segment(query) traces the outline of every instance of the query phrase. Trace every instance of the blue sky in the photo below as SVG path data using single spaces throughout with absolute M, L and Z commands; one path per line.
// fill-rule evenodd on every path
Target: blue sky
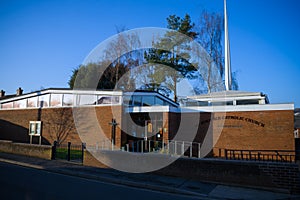
M 223 13 L 223 0 L 142 0 L 138 1 L 132 0 L 40 0 L 33 1 L 0 0 L 0 89 L 4 89 L 8 95 L 14 93 L 19 86 L 27 92 L 50 87 L 68 87 L 67 83 L 73 69 L 79 65 L 93 48 L 106 39 L 116 33 L 116 26 L 124 26 L 128 29 L 146 27 L 166 27 L 166 18 L 173 13 L 183 17 L 185 13 L 189 13 L 196 24 L 203 9 Z M 266 93 L 272 103 L 279 103 L 294 102 L 296 107 L 300 107 L 300 58 L 299 54 L 300 40 L 300 1 L 296 0 L 227 0 L 229 19 L 229 31 L 231 43 L 231 52 L 232 70 L 236 71 L 240 89 L 244 91 L 258 91 Z

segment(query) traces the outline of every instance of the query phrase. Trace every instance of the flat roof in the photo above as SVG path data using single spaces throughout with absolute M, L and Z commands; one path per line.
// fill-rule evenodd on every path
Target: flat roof
M 197 101 L 201 101 L 205 102 L 210 101 L 214 102 L 217 101 L 222 101 L 241 100 L 261 99 L 265 99 L 267 104 L 269 101 L 267 95 L 260 92 L 251 92 L 241 91 L 229 90 L 231 91 L 226 91 L 214 92 L 206 94 L 190 96 L 187 96 L 187 99 L 189 99 Z

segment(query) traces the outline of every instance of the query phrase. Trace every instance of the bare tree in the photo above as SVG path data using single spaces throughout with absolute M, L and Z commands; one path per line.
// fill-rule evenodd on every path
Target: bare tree
M 223 79 L 224 75 L 224 62 L 222 41 L 222 37 L 224 30 L 223 21 L 223 17 L 218 13 L 210 13 L 206 11 L 203 11 L 200 17 L 197 28 L 199 34 L 198 41 L 202 47 L 206 50 L 207 54 L 202 54 L 198 57 L 202 60 L 199 61 L 200 65 L 199 72 L 200 70 L 199 81 L 201 79 L 206 83 L 207 91 L 203 90 L 201 86 L 197 86 L 196 91 L 200 93 L 207 93 L 219 91 L 224 89 Z M 236 71 L 232 75 L 232 88 L 236 91 L 238 88 L 238 83 L 236 77 Z
M 117 32 L 118 32 L 117 36 L 115 40 L 109 43 L 107 50 L 105 52 L 105 59 L 113 61 L 110 66 L 114 68 L 115 74 L 115 84 L 116 82 L 115 88 L 127 90 L 132 90 L 136 87 L 131 76 L 131 69 L 136 66 L 137 66 L 141 63 L 143 59 L 143 55 L 142 50 L 135 50 L 140 46 L 140 42 L 137 32 L 135 35 L 134 33 L 128 34 L 123 31 L 127 30 L 123 27 L 124 28 L 117 28 Z M 122 78 L 121 82 L 118 81 Z M 124 75 L 125 77 L 120 77 Z
M 46 121 L 47 126 L 48 126 L 51 133 L 50 136 L 52 140 L 57 141 L 58 145 L 62 143 L 66 140 L 70 133 L 74 132 L 75 127 L 74 126 L 73 120 L 70 120 L 73 118 L 72 111 L 70 108 L 56 108 L 51 110 L 52 111 L 48 114 L 48 118 Z
M 207 54 L 202 54 L 198 57 L 200 57 L 203 63 L 200 69 L 201 77 L 198 78 L 203 79 L 206 83 L 208 93 L 216 91 L 220 89 L 220 87 L 223 83 L 222 79 L 224 72 L 224 67 L 222 53 L 222 46 L 221 42 L 223 30 L 223 19 L 221 15 L 216 13 L 208 13 L 207 11 L 203 11 L 199 20 L 198 29 L 199 34 L 198 41 L 202 47 L 206 50 Z

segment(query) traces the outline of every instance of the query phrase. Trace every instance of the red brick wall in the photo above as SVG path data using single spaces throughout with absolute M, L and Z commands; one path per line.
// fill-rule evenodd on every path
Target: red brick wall
M 220 149 L 264 150 L 295 150 L 295 143 L 293 133 L 293 110 L 288 110 L 286 111 L 258 111 L 238 112 L 216 113 L 201 113 L 199 118 L 199 113 L 169 113 L 168 117 L 169 119 L 169 137 L 172 139 L 178 132 L 179 123 L 185 123 L 184 127 L 181 130 L 187 135 L 191 135 L 194 130 L 193 126 L 199 126 L 194 142 L 202 143 L 206 135 L 210 146 L 214 148 L 215 154 L 218 155 Z M 194 120 L 200 120 L 197 122 Z M 183 140 L 186 138 L 180 138 Z
M 224 183 L 237 185 L 277 189 L 292 193 L 300 193 L 300 170 L 298 165 L 293 163 L 276 163 L 264 162 L 242 161 L 233 161 L 210 159 L 190 159 L 180 158 L 170 165 L 162 169 L 155 172 L 154 173 L 171 176 L 189 178 L 192 180 L 214 182 Z
M 164 113 L 163 118 L 165 121 L 164 126 L 168 132 L 163 134 L 164 140 L 173 138 L 177 133 L 180 123 L 186 123 L 181 131 L 189 135 L 191 131 L 195 131 L 195 126 L 199 127 L 194 141 L 202 143 L 204 137 L 208 132 L 212 131 L 209 126 L 213 127 L 214 134 L 212 138 L 216 152 L 218 148 L 226 149 L 265 150 L 295 150 L 295 144 L 293 130 L 294 117 L 292 109 L 289 111 L 266 111 L 244 112 L 210 113 L 201 113 L 199 118 L 199 113 Z M 121 141 L 126 141 L 126 134 L 121 132 L 122 106 L 114 106 L 113 112 L 111 106 L 95 107 L 84 108 L 84 112 L 80 113 L 82 120 L 82 129 L 89 135 L 80 139 L 75 128 L 72 116 L 72 108 L 58 108 L 32 109 L 0 110 L 0 139 L 11 140 L 18 142 L 29 142 L 28 129 L 29 121 L 35 121 L 40 119 L 43 123 L 43 130 L 42 135 L 44 144 L 52 144 L 55 139 L 55 133 L 58 132 L 55 128 L 55 122 L 63 121 L 61 115 L 63 110 L 64 116 L 68 116 L 68 121 L 70 128 L 69 134 L 65 141 L 69 141 L 73 143 L 80 143 L 81 139 L 89 144 L 93 144 L 102 139 L 93 124 L 90 124 L 86 113 L 91 109 L 95 109 L 97 120 L 103 132 L 110 141 L 111 137 L 111 127 L 109 123 L 114 116 L 119 124 L 116 129 L 116 147 L 121 147 Z M 222 117 L 225 118 L 225 123 L 223 123 Z M 179 139 L 185 140 L 185 136 Z M 34 143 L 38 142 L 36 137 Z
M 293 132 L 293 113 L 292 109 L 287 111 L 266 111 L 244 112 L 238 112 L 216 113 L 212 116 L 216 119 L 212 119 L 213 125 L 214 133 L 221 132 L 219 137 L 216 135 L 214 136 L 215 148 L 238 149 L 255 150 L 294 150 L 295 146 Z M 227 115 L 229 119 L 225 119 L 224 124 L 222 124 L 222 120 L 218 120 L 218 117 L 222 117 Z
M 28 133 L 29 121 L 42 121 L 42 144 L 52 144 L 56 139 L 56 133 L 66 131 L 68 134 L 64 141 L 65 142 L 79 143 L 84 142 L 90 143 L 84 139 L 90 140 L 89 138 L 93 141 L 96 137 L 98 138 L 100 134 L 96 132 L 95 124 L 88 124 L 82 127 L 91 136 L 80 138 L 77 131 L 73 118 L 72 108 L 47 108 L 43 109 L 27 109 L 5 110 L 0 110 L 0 139 L 5 140 L 11 140 L 17 142 L 29 143 L 29 137 Z M 111 139 L 111 127 L 109 124 L 113 116 L 111 106 L 100 106 L 98 107 L 89 107 L 81 109 L 81 115 L 82 119 L 87 119 L 85 113 L 95 108 L 97 120 L 107 138 Z M 122 110 L 121 106 L 114 106 L 114 113 L 117 123 L 121 123 L 121 116 Z M 119 124 L 116 129 L 116 146 L 120 147 L 121 132 Z M 38 143 L 38 138 L 34 137 L 33 143 Z

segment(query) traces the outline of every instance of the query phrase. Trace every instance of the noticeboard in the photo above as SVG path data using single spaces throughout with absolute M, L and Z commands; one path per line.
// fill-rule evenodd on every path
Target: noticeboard
M 30 121 L 29 124 L 29 135 L 32 136 L 41 136 L 41 125 L 42 125 L 41 121 Z

